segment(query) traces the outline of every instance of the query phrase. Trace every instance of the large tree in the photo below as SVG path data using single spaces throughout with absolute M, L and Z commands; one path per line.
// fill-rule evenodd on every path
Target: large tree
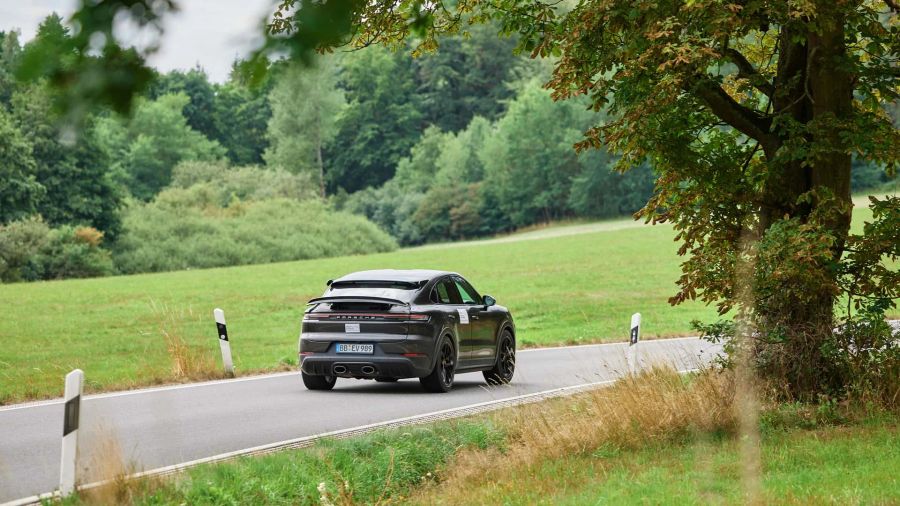
M 4 107 L 0 107 L 0 173 L 0 224 L 23 218 L 35 212 L 39 201 L 43 196 L 46 190 L 37 180 L 35 176 L 35 164 L 31 154 L 32 146 L 14 123 Z
M 181 161 L 211 161 L 223 158 L 226 152 L 218 142 L 210 140 L 188 126 L 182 111 L 189 102 L 187 95 L 179 94 L 164 95 L 153 101 L 144 100 L 139 103 L 132 118 L 126 122 L 115 116 L 101 117 L 93 131 L 97 146 L 112 163 L 113 170 L 117 171 L 132 195 L 143 200 L 149 200 L 171 181 L 173 168 Z
M 52 107 L 51 92 L 43 85 L 30 85 L 16 92 L 12 98 L 12 114 L 17 124 L 31 144 L 31 154 L 35 163 L 35 176 L 45 191 L 35 210 L 52 226 L 67 224 L 92 226 L 104 232 L 107 239 L 115 240 L 121 225 L 119 210 L 122 198 L 109 170 L 109 161 L 95 143 L 92 133 L 93 119 L 85 122 L 83 131 L 86 135 L 74 137 L 59 127 L 59 119 Z
M 228 157 L 234 165 L 250 165 L 263 163 L 263 154 L 268 145 L 266 136 L 268 122 L 271 116 L 271 110 L 268 100 L 268 94 L 272 86 L 272 79 L 256 87 L 251 87 L 242 82 L 233 71 L 229 81 L 218 87 L 215 99 L 214 120 L 219 142 L 227 149 Z
M 330 142 L 338 132 L 339 118 L 346 105 L 343 91 L 337 87 L 338 67 L 334 57 L 324 57 L 316 60 L 316 65 L 311 67 L 295 65 L 285 70 L 278 79 L 269 97 L 272 115 L 269 121 L 267 135 L 269 146 L 264 155 L 267 165 L 282 168 L 294 173 L 307 172 L 313 175 L 319 183 L 320 195 L 325 198 L 325 164 L 323 153 L 326 144 Z
M 416 85 L 411 61 L 398 53 L 394 54 L 378 46 L 345 55 L 342 61 L 341 85 L 346 91 L 348 107 L 338 124 L 339 130 L 327 151 L 328 156 L 327 167 L 329 181 L 333 187 L 352 192 L 384 183 L 391 178 L 400 159 L 407 155 L 423 130 L 422 115 L 415 91 Z
M 187 72 L 176 70 L 160 74 L 153 80 L 149 87 L 148 96 L 154 100 L 164 95 L 182 93 L 190 99 L 181 112 L 185 117 L 190 128 L 201 133 L 209 139 L 219 139 L 221 136 L 217 129 L 215 121 L 215 104 L 217 91 L 204 70 L 199 65 Z

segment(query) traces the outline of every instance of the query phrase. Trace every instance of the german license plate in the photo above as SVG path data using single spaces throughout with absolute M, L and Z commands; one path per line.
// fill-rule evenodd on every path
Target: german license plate
M 374 354 L 374 344 L 351 344 L 341 343 L 337 345 L 336 353 L 347 353 L 370 354 Z

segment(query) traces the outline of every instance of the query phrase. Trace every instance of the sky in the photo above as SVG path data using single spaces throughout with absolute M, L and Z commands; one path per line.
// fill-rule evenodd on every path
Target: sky
M 227 79 L 233 60 L 238 56 L 246 56 L 255 46 L 262 31 L 261 24 L 265 15 L 274 11 L 274 0 L 176 0 L 181 12 L 171 15 L 164 20 L 165 33 L 159 51 L 149 58 L 148 63 L 161 71 L 177 69 L 186 70 L 193 68 L 199 63 L 213 81 L 222 82 Z M 37 26 L 41 20 L 54 11 L 66 18 L 71 14 L 77 4 L 77 0 L 0 0 L 0 30 L 20 29 L 24 42 L 33 38 Z

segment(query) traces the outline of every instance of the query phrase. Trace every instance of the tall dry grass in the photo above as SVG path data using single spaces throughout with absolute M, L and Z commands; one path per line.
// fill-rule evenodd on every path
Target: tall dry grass
M 96 505 L 114 505 L 133 504 L 162 483 L 158 478 L 147 477 L 135 479 L 129 477 L 140 470 L 133 460 L 127 459 L 115 430 L 103 424 L 86 443 L 89 451 L 80 473 L 82 478 L 77 495 L 77 503 Z M 87 488 L 82 487 L 89 484 L 93 486 Z
M 187 339 L 184 325 L 185 321 L 198 319 L 200 315 L 195 315 L 192 309 L 178 310 L 171 308 L 167 305 L 151 302 L 153 313 L 157 316 L 159 324 L 159 332 L 165 343 L 167 352 L 170 359 L 172 379 L 180 381 L 192 381 L 224 378 L 225 374 L 223 368 L 219 366 L 216 356 L 216 349 L 217 343 L 212 332 L 212 321 L 210 321 L 210 336 L 199 336 L 194 341 L 207 341 L 209 346 L 198 346 L 190 344 Z
M 443 475 L 440 484 L 424 489 L 412 499 L 421 504 L 450 501 L 455 504 L 479 504 L 485 500 L 478 495 L 487 486 L 497 483 L 514 483 L 548 461 L 597 451 L 639 448 L 658 443 L 695 439 L 713 433 L 737 433 L 740 418 L 736 412 L 734 375 L 728 372 L 708 370 L 691 377 L 685 377 L 670 368 L 658 367 L 623 379 L 608 388 L 599 389 L 575 398 L 535 404 L 506 410 L 495 416 L 496 422 L 508 430 L 508 446 L 503 450 L 482 450 L 462 451 Z

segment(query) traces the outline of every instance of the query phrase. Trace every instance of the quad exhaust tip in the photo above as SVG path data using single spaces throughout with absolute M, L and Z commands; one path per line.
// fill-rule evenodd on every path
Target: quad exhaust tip
M 346 366 L 338 364 L 333 367 L 333 372 L 338 375 L 342 374 L 346 374 L 348 370 Z
M 375 373 L 375 369 L 372 365 L 366 365 L 361 367 L 361 371 L 362 373 L 367 375 L 371 375 Z

